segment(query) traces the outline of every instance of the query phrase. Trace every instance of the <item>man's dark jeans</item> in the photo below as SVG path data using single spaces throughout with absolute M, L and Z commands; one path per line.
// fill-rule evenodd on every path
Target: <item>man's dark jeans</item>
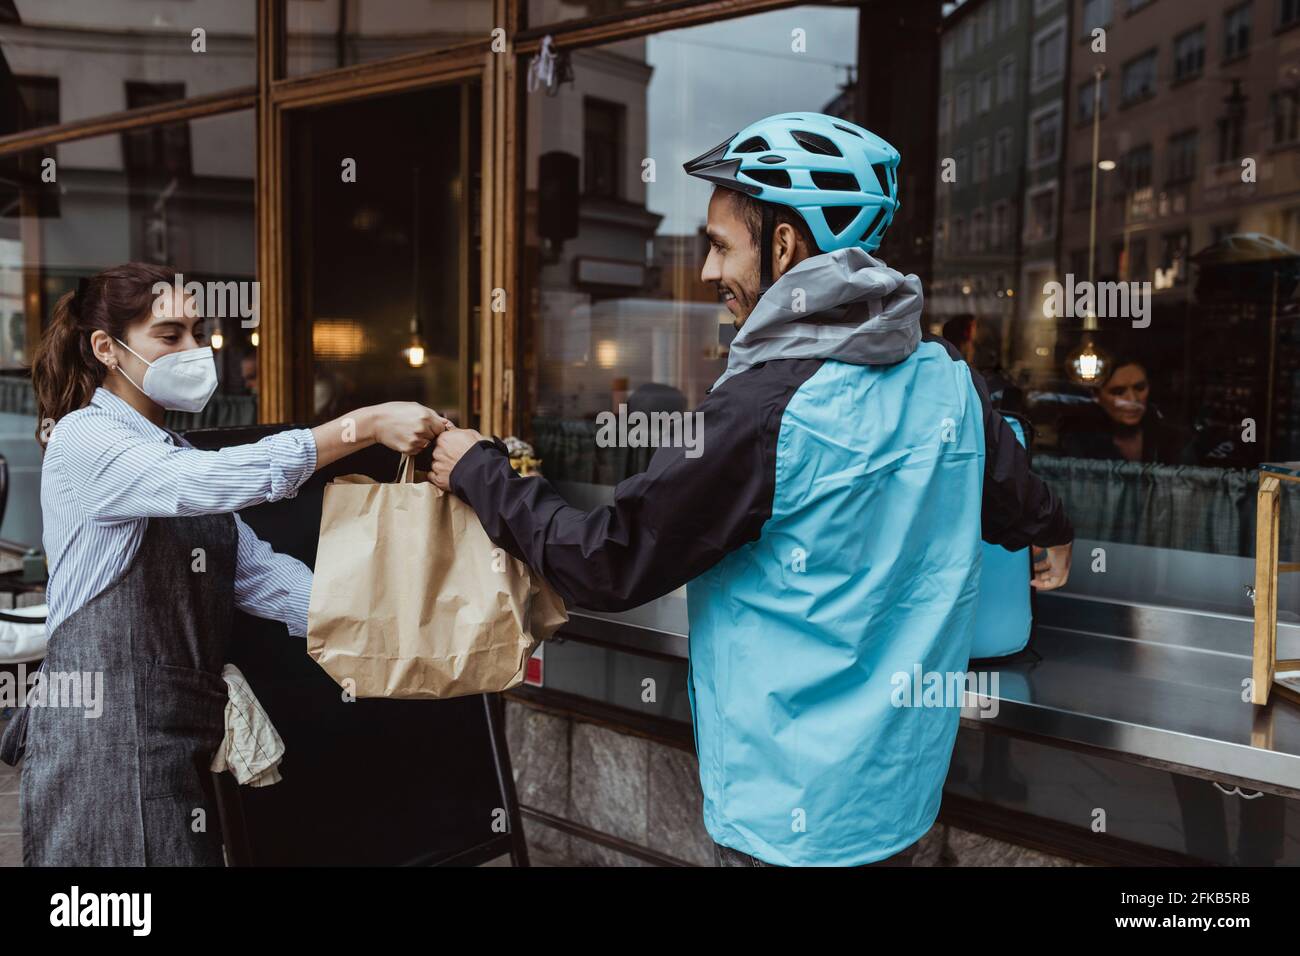
M 766 862 L 734 849 L 714 843 L 715 865 L 723 867 L 739 867 L 744 866 L 763 867 L 779 865 Z M 872 867 L 911 867 L 920 841 L 885 859 L 862 865 Z

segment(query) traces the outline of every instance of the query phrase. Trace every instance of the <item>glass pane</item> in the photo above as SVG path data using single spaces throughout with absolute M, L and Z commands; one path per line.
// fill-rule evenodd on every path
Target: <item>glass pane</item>
M 27 372 L 34 345 L 60 296 L 76 288 L 78 279 L 130 260 L 175 266 L 186 283 L 220 283 L 221 296 L 232 282 L 244 304 L 255 305 L 255 119 L 251 110 L 133 132 L 86 139 L 0 159 L 0 454 L 8 461 L 11 485 L 0 538 L 39 544 L 39 453 L 35 440 L 35 402 Z M 168 414 L 175 428 L 250 423 L 256 421 L 256 314 L 242 314 L 230 298 L 205 308 L 217 360 L 220 387 L 201 415 Z
M 684 174 L 680 165 L 767 114 L 809 106 L 849 116 L 853 72 L 857 59 L 858 12 L 855 8 L 806 6 L 622 41 L 572 55 L 572 82 L 561 83 L 553 97 L 537 92 L 528 99 L 527 180 L 532 217 L 527 231 L 526 286 L 530 293 L 524 356 L 535 364 L 530 380 L 531 435 L 544 472 L 576 504 L 588 507 L 608 498 L 613 483 L 644 469 L 655 449 L 597 447 L 597 416 L 626 406 L 628 412 L 681 412 L 697 406 L 727 364 L 719 333 L 733 321 L 715 286 L 700 281 L 708 243 L 703 233 L 712 186 Z M 805 30 L 816 56 L 790 52 L 790 36 L 795 27 Z M 652 182 L 643 175 L 645 156 L 657 163 Z
M 530 28 L 539 27 L 571 20 L 591 18 L 613 13 L 628 11 L 665 2 L 667 0 L 528 0 L 527 13 L 527 23 Z
M 256 83 L 256 0 L 102 0 L 92 3 L 69 0 L 13 0 L 0 4 L 0 135 L 58 123 L 91 118 L 132 108 L 252 86 Z
M 493 0 L 288 0 L 286 21 L 287 43 L 286 70 L 290 77 L 416 52 L 491 39 Z
M 307 111 L 296 116 L 292 134 L 292 212 L 295 313 L 310 325 L 314 365 L 311 400 L 313 421 L 322 421 L 360 405 L 391 400 L 419 400 L 464 425 L 472 414 L 465 371 L 469 353 L 468 329 L 477 315 L 479 230 L 473 217 L 479 188 L 477 88 L 452 86 Z M 428 117 L 428 122 L 410 123 L 411 116 Z
M 1300 94 L 1285 68 L 1300 19 L 1239 2 L 1125 5 L 1077 0 L 999 0 L 946 6 L 933 53 L 942 66 L 933 105 L 919 104 L 877 132 L 901 148 L 900 217 L 917 216 L 920 190 L 934 191 L 923 221 L 896 219 L 878 255 L 925 282 L 927 331 L 950 338 L 984 376 L 1000 407 L 1032 421 L 1035 469 L 1063 496 L 1076 526 L 1085 573 L 1071 576 L 1072 591 L 1252 614 L 1255 492 L 1260 462 L 1300 459 Z M 577 505 L 608 501 L 611 484 L 644 468 L 654 449 L 598 447 L 596 416 L 616 411 L 690 409 L 722 368 L 716 291 L 698 279 L 707 246 L 700 234 L 710 187 L 683 176 L 680 165 L 760 117 L 784 110 L 815 109 L 863 122 L 875 104 L 856 102 L 855 74 L 883 67 L 858 47 L 858 12 L 854 8 L 809 6 L 734 19 L 574 52 L 552 97 L 539 90 L 528 97 L 526 312 L 521 344 L 531 436 L 543 469 Z M 1282 509 L 1283 561 L 1300 535 L 1300 498 L 1287 482 Z M 1280 587 L 1283 620 L 1300 620 L 1300 582 L 1286 574 Z M 1077 26 L 1109 26 L 1107 52 L 1095 54 Z M 817 55 L 790 53 L 791 31 L 798 26 Z M 1091 573 L 1096 546 L 1124 573 Z M 930 132 L 907 138 L 926 113 Z M 933 176 L 923 169 L 929 148 L 937 159 Z M 1100 164 L 1092 166 L 1094 118 Z
M 979 11 L 960 7 L 944 20 L 941 96 L 951 98 L 1013 56 L 1029 82 L 989 109 L 937 118 L 940 157 L 995 143 L 992 176 L 970 175 L 936 183 L 934 278 L 926 298 L 931 327 L 962 344 L 1007 408 L 1029 415 L 1037 430 L 1035 468 L 1064 496 L 1087 556 L 1098 546 L 1114 572 L 1073 574 L 1069 587 L 1104 596 L 1206 607 L 1247 615 L 1254 610 L 1244 585 L 1253 580 L 1256 467 L 1264 461 L 1300 459 L 1300 200 L 1300 96 L 1285 67 L 1296 21 L 1275 22 L 1273 6 L 1238 2 L 1125 4 L 1075 0 L 1072 12 L 1065 3 L 1016 3 L 1018 17 L 985 44 L 962 43 Z M 1107 51 L 1094 53 L 1089 36 L 1075 35 L 1064 59 L 1060 40 L 1072 20 L 1107 29 Z M 1282 510 L 1283 561 L 1297 537 L 1297 498 L 1287 482 Z M 1298 620 L 1300 592 L 1287 574 L 1282 580 L 1282 619 Z M 981 236 L 972 226 L 981 216 L 993 225 Z M 1000 142 L 1008 142 L 1011 162 L 999 162 Z

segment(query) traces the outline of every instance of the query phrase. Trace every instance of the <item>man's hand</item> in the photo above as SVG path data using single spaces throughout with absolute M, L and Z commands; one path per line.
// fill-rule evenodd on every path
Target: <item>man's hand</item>
M 463 455 L 478 442 L 484 440 L 484 436 L 472 429 L 449 427 L 438 436 L 433 458 L 432 467 L 427 479 L 444 491 L 450 491 L 450 477 L 453 470 Z
M 1032 587 L 1039 590 L 1051 590 L 1059 588 L 1067 582 L 1071 565 L 1072 543 L 1049 547 L 1042 550 L 1036 549 L 1031 582 Z

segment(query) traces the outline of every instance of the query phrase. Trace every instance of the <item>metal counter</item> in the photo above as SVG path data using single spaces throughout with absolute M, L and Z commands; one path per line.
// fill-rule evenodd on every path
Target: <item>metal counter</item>
M 962 725 L 978 730 L 998 730 L 1048 743 L 1076 747 L 1185 774 L 1290 797 L 1300 796 L 1300 707 L 1279 698 L 1263 709 L 1243 701 L 1243 683 L 1251 674 L 1252 622 L 1244 616 L 1142 605 L 1067 594 L 1044 594 L 1037 597 L 1034 651 L 1010 662 L 976 667 L 999 674 L 995 708 L 964 707 Z M 685 589 L 620 614 L 576 611 L 563 632 L 570 638 L 616 649 L 669 658 L 685 658 L 688 646 Z M 1300 657 L 1300 627 L 1279 624 L 1279 657 Z

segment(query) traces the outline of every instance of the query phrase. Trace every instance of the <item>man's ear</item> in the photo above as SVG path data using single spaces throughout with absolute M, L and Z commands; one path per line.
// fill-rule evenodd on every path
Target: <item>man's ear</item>
M 97 359 L 111 370 L 115 370 L 118 366 L 118 360 L 113 351 L 113 342 L 111 337 L 102 330 L 96 329 L 91 334 L 90 341 L 93 353 Z
M 778 223 L 773 232 L 772 250 L 774 259 L 773 268 L 773 277 L 777 278 L 786 273 L 808 255 L 808 251 L 804 249 L 796 229 L 788 223 Z

